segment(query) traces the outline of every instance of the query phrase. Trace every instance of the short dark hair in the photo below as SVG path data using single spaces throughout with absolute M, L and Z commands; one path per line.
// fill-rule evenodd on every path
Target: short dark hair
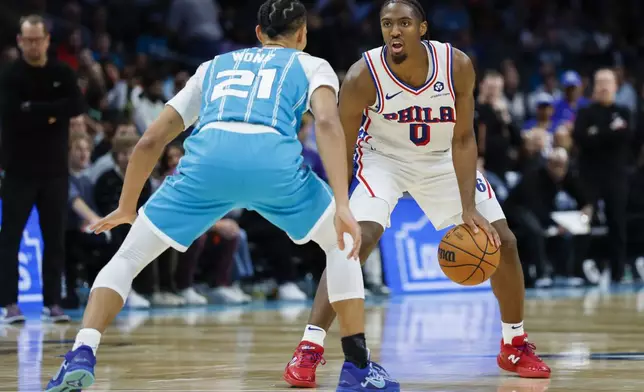
M 35 14 L 31 14 L 20 18 L 19 26 L 20 30 L 24 24 L 28 23 L 32 25 L 42 24 L 43 25 L 43 29 L 46 35 L 50 34 L 49 33 L 49 32 L 46 25 L 45 20 L 42 16 Z
M 419 19 L 421 23 L 427 21 L 427 17 L 423 7 L 418 0 L 385 0 L 380 9 L 380 13 L 386 7 L 391 4 L 397 3 L 401 3 L 406 5 L 413 9 L 415 16 Z M 427 39 L 428 32 L 420 38 Z
M 387 6 L 394 3 L 401 3 L 410 6 L 414 11 L 422 23 L 427 20 L 426 14 L 422 6 L 418 0 L 386 0 L 381 7 L 381 12 Z
M 266 0 L 260 7 L 257 16 L 259 25 L 262 31 L 270 38 L 292 34 L 305 23 L 307 14 L 305 6 L 298 0 Z

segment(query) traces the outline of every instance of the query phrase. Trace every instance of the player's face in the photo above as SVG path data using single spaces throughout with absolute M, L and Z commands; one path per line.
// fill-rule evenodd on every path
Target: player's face
M 427 30 L 427 23 L 420 20 L 412 7 L 403 3 L 391 3 L 381 10 L 381 29 L 384 41 L 394 63 L 399 64 L 405 61 L 408 55 L 408 49 L 410 44 L 417 42 L 424 35 Z

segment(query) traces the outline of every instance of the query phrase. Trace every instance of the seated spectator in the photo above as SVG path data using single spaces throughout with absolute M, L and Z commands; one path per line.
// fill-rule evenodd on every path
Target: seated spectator
M 77 308 L 80 304 L 76 291 L 78 275 L 77 270 L 81 264 L 88 270 L 93 268 L 88 259 L 93 256 L 98 244 L 106 244 L 107 234 L 96 236 L 87 232 L 85 228 L 100 219 L 94 200 L 93 185 L 87 176 L 82 173 L 88 167 L 91 148 L 91 140 L 87 134 L 75 131 L 70 137 L 69 166 L 70 171 L 69 182 L 69 213 L 66 237 L 66 263 L 65 267 L 66 291 L 63 301 L 63 308 Z
M 581 77 L 576 71 L 566 71 L 561 78 L 561 85 L 564 89 L 562 97 L 554 102 L 554 110 L 553 117 L 556 122 L 567 122 L 574 123 L 577 111 L 582 108 L 588 105 L 590 101 L 582 95 L 582 87 L 583 85 Z
M 138 141 L 138 136 L 123 136 L 113 140 L 111 155 L 115 164 L 114 166 L 101 174 L 96 182 L 94 191 L 96 205 L 101 215 L 106 215 L 115 210 L 118 206 L 121 193 L 124 182 L 124 175 L 134 147 Z M 155 276 L 152 262 L 138 274 L 133 283 L 133 289 L 128 297 L 127 305 L 131 307 L 147 308 L 151 304 L 144 296 L 153 296 L 155 289 Z M 116 247 L 120 246 L 130 229 L 130 225 L 123 225 L 113 228 L 111 232 Z M 180 297 L 164 296 L 157 298 L 157 305 L 168 305 L 175 306 L 185 304 L 184 300 Z M 141 193 L 138 207 L 142 206 L 151 196 L 151 183 L 147 181 Z
M 96 147 L 94 152 L 97 156 L 101 151 L 105 150 L 105 153 L 97 157 L 91 167 L 87 170 L 87 174 L 92 183 L 96 183 L 99 177 L 103 174 L 116 166 L 114 155 L 111 151 L 114 143 L 118 144 L 120 140 L 130 139 L 137 136 L 137 132 L 135 127 L 132 122 L 122 119 L 117 123 L 113 136 L 107 131 L 103 139 Z
M 255 211 L 244 210 L 239 221 L 240 226 L 247 232 L 249 242 L 255 246 L 255 252 L 253 252 L 253 259 L 264 258 L 269 266 L 278 285 L 278 289 L 277 294 L 278 298 L 286 300 L 306 300 L 307 296 L 296 284 L 296 274 L 297 270 L 294 260 L 294 244 L 285 232 L 275 226 Z
M 130 98 L 133 108 L 134 122 L 140 135 L 143 134 L 145 131 L 160 114 L 165 105 L 163 90 L 163 81 L 155 76 L 149 74 L 149 71 L 143 77 L 141 86 L 138 86 L 132 90 Z
M 566 230 L 551 219 L 552 212 L 557 211 L 557 196 L 563 191 L 575 200 L 579 209 L 590 219 L 593 209 L 587 196 L 583 191 L 578 178 L 575 174 L 568 170 L 568 154 L 564 148 L 555 148 L 548 155 L 546 165 L 534 170 L 525 173 L 516 187 L 512 189 L 504 205 L 510 224 L 514 227 L 517 237 L 521 243 L 522 259 L 525 267 L 536 266 L 537 278 L 549 278 L 547 268 L 548 255 L 546 243 L 549 227 L 556 227 L 556 238 L 559 242 L 556 247 L 558 251 L 553 252 L 553 257 L 563 256 L 554 263 L 555 272 L 570 278 L 579 272 L 576 267 L 571 267 L 571 260 L 579 261 L 581 255 L 572 253 L 573 247 L 570 236 L 565 236 Z M 531 285 L 535 282 L 530 279 L 530 274 L 525 273 L 526 283 Z
M 523 132 L 538 131 L 544 131 L 552 135 L 556 131 L 558 124 L 553 117 L 554 110 L 553 105 L 554 100 L 550 94 L 543 92 L 537 95 L 535 99 L 536 107 L 536 112 L 535 117 L 524 122 L 523 127 Z

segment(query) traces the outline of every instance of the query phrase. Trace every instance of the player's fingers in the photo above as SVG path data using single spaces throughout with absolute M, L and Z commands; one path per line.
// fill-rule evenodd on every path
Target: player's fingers
M 95 234 L 99 234 L 105 231 L 106 230 L 110 230 L 107 228 L 108 224 L 107 222 L 98 222 L 93 230 L 93 231 Z
M 359 260 L 359 254 L 361 246 L 361 234 L 358 229 L 358 231 L 354 231 L 352 234 L 354 244 L 349 256 L 350 259 L 354 259 Z
M 477 224 L 474 220 L 471 219 L 465 222 L 475 234 L 479 232 L 479 228 Z
M 500 244 L 498 240 L 497 241 L 498 235 L 496 231 L 492 225 L 486 222 L 485 227 L 484 225 L 484 230 L 488 237 L 489 241 L 493 244 L 498 248 Z
M 338 246 L 340 250 L 344 250 L 345 249 L 344 236 L 344 230 L 338 230 L 337 234 L 337 238 Z

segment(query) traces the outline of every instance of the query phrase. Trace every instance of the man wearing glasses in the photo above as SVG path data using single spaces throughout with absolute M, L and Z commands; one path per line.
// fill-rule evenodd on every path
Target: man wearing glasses
M 24 228 L 33 207 L 37 207 L 44 245 L 42 265 L 43 298 L 44 302 L 43 319 L 55 322 L 63 322 L 69 320 L 60 307 L 61 275 L 64 263 L 64 238 L 68 191 L 68 131 L 70 118 L 83 114 L 84 108 L 75 73 L 68 67 L 47 57 L 50 37 L 42 17 L 33 15 L 21 19 L 17 42 L 23 57 L 9 65 L 0 76 L 0 97 L 1 159 L 4 178 L 0 192 L 2 203 L 2 225 L 0 233 L 0 267 L 3 271 L 0 275 L 0 323 L 11 323 L 24 321 L 24 317 L 18 306 L 18 254 Z

